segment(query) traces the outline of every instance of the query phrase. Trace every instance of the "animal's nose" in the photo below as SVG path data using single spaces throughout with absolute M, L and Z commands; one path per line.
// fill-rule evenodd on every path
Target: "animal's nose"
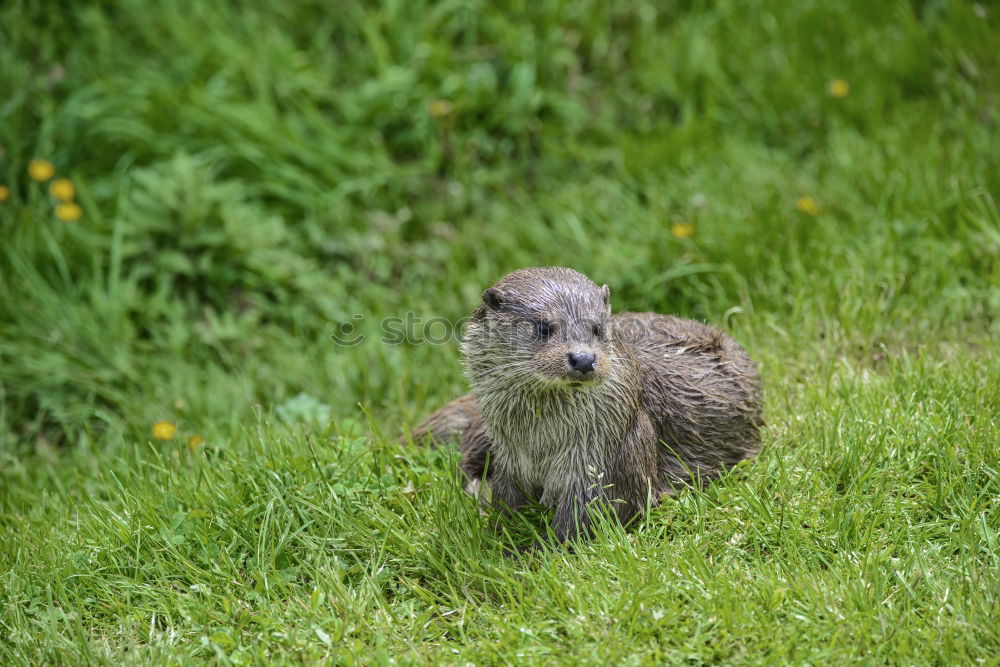
M 590 373 L 594 371 L 594 366 L 596 358 L 594 354 L 583 352 L 573 352 L 568 355 L 568 361 L 571 369 L 580 373 Z

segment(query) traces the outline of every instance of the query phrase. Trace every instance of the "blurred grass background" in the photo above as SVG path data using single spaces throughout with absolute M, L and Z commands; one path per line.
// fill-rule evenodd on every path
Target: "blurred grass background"
M 532 265 L 569 265 L 611 286 L 615 309 L 668 311 L 725 326 L 761 362 L 768 397 L 769 445 L 761 463 L 778 488 L 803 470 L 835 466 L 833 488 L 876 473 L 845 454 L 843 415 L 858 393 L 853 438 L 919 421 L 933 435 L 908 442 L 913 463 L 930 451 L 962 450 L 951 471 L 991 500 L 964 506 L 985 531 L 962 536 L 996 548 L 998 337 L 1000 333 L 1000 56 L 1000 13 L 992 4 L 941 0 L 825 3 L 731 0 L 662 2 L 471 1 L 202 3 L 189 0 L 43 2 L 9 0 L 0 7 L 0 231 L 0 505 L 9 586 L 4 627 L 25 643 L 5 655 L 33 660 L 65 642 L 49 659 L 81 659 L 95 645 L 88 631 L 115 616 L 81 601 L 66 629 L 51 619 L 32 650 L 24 606 L 83 564 L 46 545 L 89 533 L 54 521 L 86 497 L 102 512 L 146 511 L 160 520 L 192 502 L 161 495 L 168 482 L 144 468 L 161 456 L 204 455 L 207 479 L 257 451 L 265 424 L 309 422 L 318 459 L 303 459 L 306 441 L 275 447 L 255 471 L 324 469 L 344 454 L 338 445 L 369 432 L 371 468 L 390 487 L 443 479 L 453 462 L 394 449 L 395 434 L 465 387 L 455 345 L 383 345 L 377 341 L 384 316 L 463 318 L 475 307 L 481 290 L 511 269 Z M 82 219 L 65 223 L 53 214 L 55 199 L 27 171 L 34 159 L 48 159 L 74 185 Z M 988 638 L 959 633 L 939 659 L 996 655 L 996 628 Z M 449 496 L 407 519 L 428 529 L 462 504 Z M 368 337 L 356 347 L 339 347 L 329 337 L 348 321 Z M 392 631 L 375 624 L 361 644 L 393 646 Z M 177 424 L 173 442 L 150 444 L 153 423 Z M 695 661 L 765 655 L 706 651 L 687 645 Z M 91 522 L 88 545 L 114 539 L 114 528 Z M 912 659 L 914 646 L 897 637 L 885 658 Z M 45 574 L 24 575 L 27 553 L 44 553 Z M 107 640 L 109 657 L 149 618 Z M 243 649 L 238 634 L 220 650 L 228 659 Z M 884 469 L 903 474 L 886 442 Z M 385 500 L 377 494 L 357 499 L 356 510 Z M 430 471 L 418 479 L 403 475 L 406 464 Z M 167 560 L 155 571 L 168 578 L 179 564 Z M 331 510 L 328 523 L 360 520 Z M 254 514 L 242 524 L 248 535 L 261 525 Z M 916 400 L 921 386 L 935 408 Z

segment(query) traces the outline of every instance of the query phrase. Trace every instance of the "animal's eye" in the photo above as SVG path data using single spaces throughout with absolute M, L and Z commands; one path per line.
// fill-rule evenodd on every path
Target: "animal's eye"
M 538 338 L 544 340 L 549 338 L 551 334 L 552 330 L 552 326 L 550 323 L 542 321 L 535 321 L 535 331 Z
M 593 335 L 598 338 L 604 338 L 604 331 L 603 327 L 597 324 L 593 324 L 592 329 Z

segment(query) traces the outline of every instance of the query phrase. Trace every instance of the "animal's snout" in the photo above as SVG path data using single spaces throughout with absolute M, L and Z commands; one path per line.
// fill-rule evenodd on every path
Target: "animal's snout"
M 570 368 L 575 372 L 586 375 L 593 373 L 596 360 L 595 355 L 587 352 L 573 352 L 568 354 L 568 363 Z

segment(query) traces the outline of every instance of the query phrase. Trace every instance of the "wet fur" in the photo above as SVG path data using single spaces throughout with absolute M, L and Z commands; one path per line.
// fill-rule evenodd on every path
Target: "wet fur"
M 549 267 L 519 270 L 505 277 L 486 293 L 471 322 L 462 347 L 473 392 L 442 407 L 413 432 L 413 440 L 458 441 L 462 455 L 461 466 L 472 490 L 479 490 L 485 468 L 488 476 L 485 493 L 496 505 L 515 510 L 534 500 L 554 509 L 553 530 L 560 539 L 572 538 L 590 525 L 589 505 L 598 500 L 611 506 L 622 521 L 630 519 L 663 494 L 712 479 L 759 452 L 762 402 L 759 375 L 747 353 L 730 337 L 706 324 L 655 313 L 610 313 L 609 292 L 573 270 Z M 582 350 L 595 354 L 597 382 L 576 385 L 565 379 L 567 352 Z M 557 335 L 546 341 L 532 340 L 528 328 L 541 318 L 560 323 Z

